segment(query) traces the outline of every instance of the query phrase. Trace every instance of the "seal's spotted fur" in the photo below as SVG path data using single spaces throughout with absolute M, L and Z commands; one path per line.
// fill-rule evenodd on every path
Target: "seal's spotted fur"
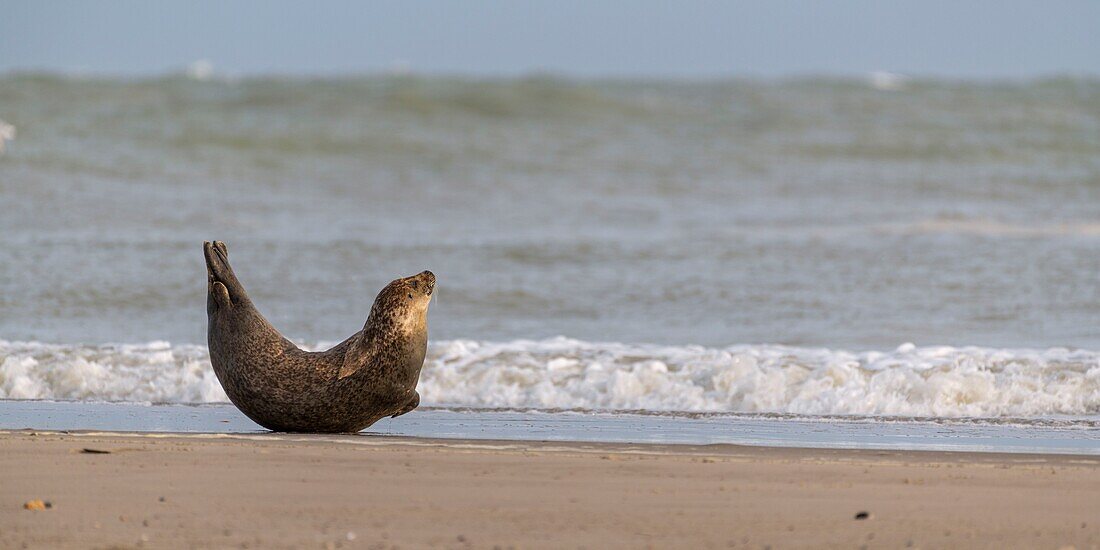
M 301 432 L 357 432 L 386 416 L 396 416 L 414 409 L 420 402 L 415 388 L 425 356 L 427 341 L 427 311 L 436 279 L 430 271 L 390 282 L 377 296 L 363 330 L 325 352 L 305 352 L 284 337 L 257 311 L 229 265 L 226 246 L 221 242 L 205 242 L 204 246 L 208 275 L 208 335 L 211 363 L 230 400 L 252 420 L 271 430 Z

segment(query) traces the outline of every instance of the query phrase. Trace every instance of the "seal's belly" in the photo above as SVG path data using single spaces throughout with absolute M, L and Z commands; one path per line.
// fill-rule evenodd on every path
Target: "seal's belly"
M 359 431 L 382 418 L 397 413 L 409 400 L 414 388 L 404 383 L 375 383 L 364 386 L 362 379 L 354 378 L 337 380 L 335 374 L 337 370 L 336 363 L 317 356 L 287 357 L 285 361 L 275 363 L 253 362 L 232 363 L 219 378 L 232 402 L 250 418 L 264 427 L 277 431 L 316 431 L 339 432 Z

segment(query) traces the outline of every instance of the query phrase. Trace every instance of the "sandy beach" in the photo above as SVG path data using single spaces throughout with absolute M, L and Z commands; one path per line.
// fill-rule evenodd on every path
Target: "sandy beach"
M 958 547 L 1095 548 L 1100 546 L 1100 461 L 1097 457 L 968 453 L 858 451 L 749 447 L 534 443 L 359 437 L 137 435 L 16 431 L 0 433 L 0 548 L 252 547 L 381 548 L 482 548 L 727 547 L 744 548 L 835 547 L 839 548 Z M 33 498 L 49 502 L 51 508 L 37 512 L 23 508 Z

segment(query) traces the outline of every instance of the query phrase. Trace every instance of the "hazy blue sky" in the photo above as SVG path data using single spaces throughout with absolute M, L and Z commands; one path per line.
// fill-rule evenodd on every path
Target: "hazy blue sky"
M 209 59 L 217 69 L 233 73 L 353 73 L 385 70 L 405 65 L 417 72 L 496 74 L 547 72 L 581 75 L 717 76 L 858 73 L 879 70 L 959 77 L 1016 77 L 1065 73 L 1100 75 L 1100 1 L 761 1 L 757 2 L 553 1 L 491 1 L 307 2 L 303 1 L 51 2 L 0 0 L 0 70 L 25 69 L 141 74 L 175 70 L 197 59 Z

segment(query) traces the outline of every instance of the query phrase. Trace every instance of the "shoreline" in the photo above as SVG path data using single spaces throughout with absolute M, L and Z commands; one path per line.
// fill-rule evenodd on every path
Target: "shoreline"
M 727 445 L 674 445 L 358 437 L 355 445 L 336 440 L 346 436 L 284 436 L 280 434 L 124 434 L 3 431 L 0 440 L 0 547 L 65 547 L 434 547 L 445 548 L 694 546 L 705 547 L 1053 547 L 1091 548 L 1100 545 L 1100 523 L 1093 517 L 1100 488 L 1100 458 L 1093 456 L 915 451 L 810 449 Z M 42 511 L 23 510 L 24 501 L 49 500 L 53 508 Z
M 450 439 L 659 444 L 726 444 L 771 447 L 838 448 L 893 450 L 936 450 L 966 452 L 1046 453 L 1093 455 L 1100 456 L 1100 442 L 1096 435 L 1096 419 L 1026 423 L 953 420 L 931 421 L 924 420 L 860 419 L 742 415 L 697 416 L 592 412 L 568 412 L 426 409 L 394 419 L 385 419 L 359 434 L 360 438 L 385 436 L 424 439 Z M 109 432 L 259 434 L 268 433 L 230 404 L 194 406 L 0 400 L 0 430 L 80 431 Z
M 1025 462 L 1036 459 L 1050 462 L 1093 463 L 1100 469 L 1100 454 L 1024 451 L 865 448 L 723 443 L 669 443 L 602 441 L 559 439 L 494 439 L 459 437 L 424 437 L 381 433 L 325 434 L 262 431 L 256 432 L 168 432 L 109 430 L 0 429 L 0 440 L 22 436 L 43 439 L 65 438 L 79 444 L 79 440 L 124 442 L 128 440 L 137 443 L 148 441 L 205 442 L 234 442 L 264 444 L 311 445 L 361 447 L 370 449 L 404 447 L 412 449 L 465 449 L 477 451 L 528 451 L 534 448 L 544 452 L 591 453 L 610 453 L 694 457 L 708 457 L 719 455 L 728 457 L 782 455 L 788 452 L 856 460 L 869 457 L 913 456 L 941 462 L 957 461 L 975 463 Z

